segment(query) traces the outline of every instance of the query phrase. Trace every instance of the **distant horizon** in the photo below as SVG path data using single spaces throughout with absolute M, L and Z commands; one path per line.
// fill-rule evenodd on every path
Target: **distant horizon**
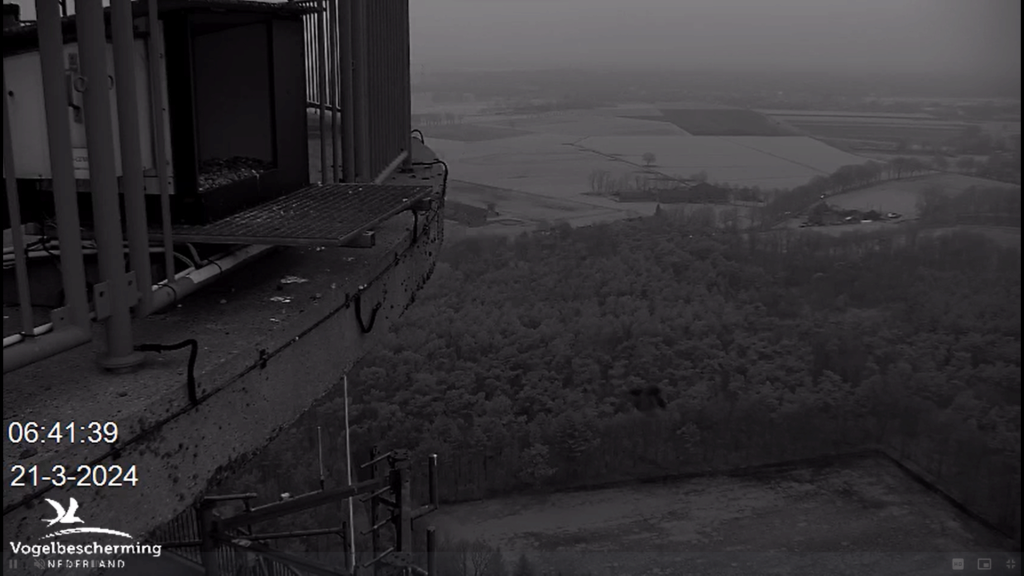
M 706 66 L 677 66 L 655 65 L 640 66 L 603 64 L 551 65 L 510 64 L 502 67 L 464 64 L 456 65 L 437 62 L 414 61 L 412 65 L 413 85 L 422 72 L 429 76 L 452 74 L 553 74 L 578 73 L 592 75 L 630 75 L 653 76 L 663 75 L 684 76 L 705 79 L 733 76 L 740 82 L 746 77 L 753 81 L 768 78 L 779 80 L 808 78 L 823 82 L 854 82 L 891 81 L 902 86 L 900 97 L 929 98 L 959 98 L 1021 101 L 1021 77 L 999 78 L 986 77 L 983 72 L 967 71 L 958 73 L 921 71 L 912 73 L 889 71 L 844 70 L 813 68 L 793 68 L 782 70 L 727 68 L 718 69 Z M 908 87 L 913 84 L 941 85 L 950 84 L 943 90 L 925 89 L 922 94 L 906 95 L 914 90 Z M 958 96 L 965 92 L 978 93 L 973 96 Z M 802 87 L 794 87 L 794 91 L 802 91 Z

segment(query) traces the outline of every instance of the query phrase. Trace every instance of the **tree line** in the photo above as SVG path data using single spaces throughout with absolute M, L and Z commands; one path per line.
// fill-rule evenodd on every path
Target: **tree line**
M 445 248 L 433 280 L 405 316 L 358 365 L 351 375 L 353 441 L 362 462 L 370 446 L 411 449 L 418 463 L 431 453 L 440 455 L 439 491 L 444 502 L 741 466 L 877 447 L 918 468 L 962 503 L 1020 541 L 1020 254 L 968 233 L 925 235 L 911 229 L 837 238 L 814 233 L 724 234 L 705 219 L 666 212 L 656 217 L 576 229 L 566 226 L 517 238 L 470 238 Z M 231 489 L 270 494 L 316 488 L 315 428 L 322 427 L 331 454 L 343 434 L 342 398 L 332 392 L 258 458 L 256 466 L 231 481 Z M 638 412 L 628 390 L 654 384 L 663 391 L 667 406 L 652 413 Z M 329 477 L 344 478 L 344 460 L 328 465 Z M 309 515 L 309 526 L 330 524 L 330 518 Z

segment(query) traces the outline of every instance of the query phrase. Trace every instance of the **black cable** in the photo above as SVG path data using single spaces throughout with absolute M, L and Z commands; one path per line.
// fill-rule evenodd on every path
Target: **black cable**
M 198 404 L 197 388 L 195 377 L 195 367 L 198 351 L 198 342 L 194 339 L 189 339 L 178 343 L 169 345 L 161 344 L 142 344 L 135 346 L 135 351 L 146 352 L 154 352 L 161 353 L 165 351 L 174 351 L 182 349 L 186 347 L 191 347 L 190 352 L 187 370 L 187 387 L 188 397 L 191 404 Z
M 356 292 L 354 299 L 355 311 L 360 328 L 363 334 L 368 334 L 373 330 L 378 313 L 382 307 L 382 303 L 379 302 L 372 308 L 370 316 L 369 324 L 364 323 L 361 307 L 361 292 Z
M 446 162 L 440 159 L 436 159 L 429 162 L 413 162 L 412 166 L 433 166 L 440 165 L 443 167 L 442 192 L 442 198 L 446 198 L 448 178 L 449 178 L 449 168 Z
M 425 141 L 424 136 L 421 130 L 419 129 L 413 129 L 410 133 L 414 135 L 418 134 L 419 136 L 419 140 L 420 142 L 425 144 Z

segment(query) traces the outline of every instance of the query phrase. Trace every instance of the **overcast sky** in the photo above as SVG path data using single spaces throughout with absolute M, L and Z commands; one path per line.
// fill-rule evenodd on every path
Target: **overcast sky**
M 412 0 L 413 60 L 430 65 L 507 66 L 616 66 L 640 64 L 686 68 L 694 67 L 807 69 L 811 68 L 942 71 L 985 70 L 992 74 L 1020 74 L 1021 0 Z
M 653 68 L 784 69 L 827 69 L 855 72 L 865 70 L 943 72 L 985 72 L 987 76 L 1021 77 L 1021 0 L 410 0 L 413 61 L 432 67 L 519 68 L 574 66 L 595 67 L 649 66 Z M 34 17 L 34 0 L 15 0 L 22 5 L 26 19 Z

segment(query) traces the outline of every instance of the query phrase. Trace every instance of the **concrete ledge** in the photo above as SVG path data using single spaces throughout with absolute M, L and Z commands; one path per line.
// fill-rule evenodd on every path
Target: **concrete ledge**
M 47 530 L 43 519 L 54 515 L 48 506 L 37 506 L 43 497 L 66 503 L 71 496 L 78 500 L 85 525 L 121 530 L 139 538 L 192 503 L 219 472 L 264 446 L 276 433 L 299 417 L 315 399 L 327 392 L 413 301 L 432 273 L 443 236 L 443 210 L 418 217 L 418 234 L 413 234 L 414 217 L 404 213 L 377 229 L 376 248 L 281 249 L 228 275 L 166 312 L 136 322 L 136 342 L 170 344 L 193 337 L 200 345 L 195 374 L 198 384 L 199 405 L 189 405 L 186 392 L 187 350 L 150 355 L 144 368 L 130 375 L 106 375 L 95 365 L 95 351 L 86 346 L 5 376 L 3 401 L 5 427 L 13 421 L 64 422 L 117 421 L 121 440 L 116 446 L 48 443 L 29 447 L 4 443 L 4 534 L 7 541 L 36 542 Z M 38 465 L 42 472 L 59 463 L 72 470 L 79 465 L 94 463 L 136 466 L 139 480 L 137 487 L 66 487 L 10 488 L 12 464 Z M 396 175 L 392 180 L 421 184 L 426 180 L 441 187 L 440 167 L 421 167 L 415 175 Z M 380 309 L 368 335 L 361 327 L 354 295 L 361 290 L 362 325 L 368 327 L 373 307 Z M 285 276 L 304 278 L 306 282 L 281 284 Z

